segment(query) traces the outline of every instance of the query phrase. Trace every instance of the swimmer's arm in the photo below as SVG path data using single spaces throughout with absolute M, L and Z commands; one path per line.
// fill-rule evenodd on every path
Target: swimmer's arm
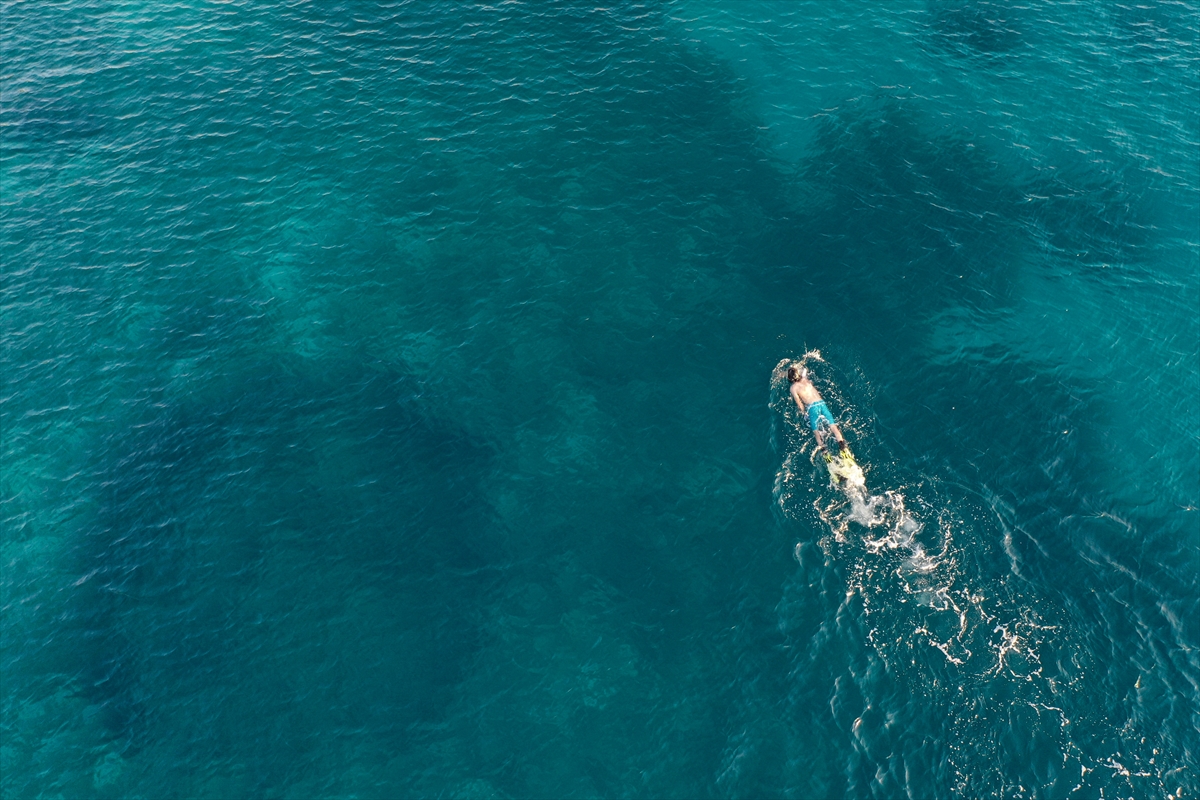
M 790 394 L 793 400 L 801 411 L 805 411 L 805 406 L 800 397 L 799 389 L 794 386 L 790 389 Z

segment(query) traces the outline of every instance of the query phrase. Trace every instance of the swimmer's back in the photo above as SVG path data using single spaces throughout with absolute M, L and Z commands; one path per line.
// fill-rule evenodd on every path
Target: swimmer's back
M 814 403 L 822 401 L 822 397 L 813 384 L 808 379 L 802 379 L 792 383 L 790 390 L 791 396 L 802 408 L 806 408 Z

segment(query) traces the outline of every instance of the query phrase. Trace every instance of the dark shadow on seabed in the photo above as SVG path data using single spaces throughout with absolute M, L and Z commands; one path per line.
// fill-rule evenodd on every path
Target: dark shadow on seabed
M 267 362 L 225 376 L 181 403 L 148 403 L 147 419 L 109 440 L 95 473 L 96 513 L 75 551 L 79 578 L 68 591 L 62 629 L 76 634 L 67 662 L 84 696 L 96 705 L 105 728 L 128 756 L 149 745 L 185 751 L 210 763 L 236 763 L 246 774 L 245 788 L 275 786 L 320 751 L 353 746 L 362 739 L 404 742 L 412 725 L 435 718 L 475 647 L 480 614 L 504 564 L 503 547 L 493 537 L 476 486 L 490 459 L 488 449 L 426 415 L 427 402 L 412 379 L 389 369 L 341 369 L 306 378 Z

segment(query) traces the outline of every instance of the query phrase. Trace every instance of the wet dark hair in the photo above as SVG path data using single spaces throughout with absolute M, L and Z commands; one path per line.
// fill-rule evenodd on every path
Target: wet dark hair
M 807 378 L 807 369 L 801 366 L 795 365 L 789 367 L 788 376 L 789 381 L 794 382 Z

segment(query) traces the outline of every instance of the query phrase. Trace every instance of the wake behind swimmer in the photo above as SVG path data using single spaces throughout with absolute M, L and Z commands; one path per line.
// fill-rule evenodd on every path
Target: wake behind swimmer
M 890 675 L 946 709 L 952 739 L 983 738 L 1011 723 L 1005 711 L 989 712 L 975 698 L 1029 692 L 1039 735 L 1060 749 L 1064 763 L 1074 760 L 1083 775 L 1120 765 L 1121 752 L 1105 759 L 1073 741 L 1076 722 L 1067 716 L 1063 693 L 1073 693 L 1087 709 L 1086 659 L 1076 657 L 1076 645 L 1060 632 L 1071 624 L 1064 612 L 1029 592 L 1026 580 L 1010 580 L 1007 573 L 989 579 L 977 569 L 1003 536 L 1003 551 L 1013 563 L 1012 575 L 1021 576 L 1009 541 L 1015 524 L 996 500 L 959 483 L 915 474 L 901 464 L 874 462 L 872 495 L 856 463 L 857 475 L 839 475 L 847 428 L 858 444 L 866 440 L 852 407 L 818 366 L 816 378 L 842 416 L 836 416 L 814 387 L 807 367 L 823 360 L 815 351 L 777 362 L 770 381 L 774 428 L 782 459 L 775 481 L 775 499 L 785 518 L 803 532 L 792 553 L 800 566 L 788 587 L 779 625 L 799 645 L 798 670 L 822 668 L 840 636 L 870 648 Z M 830 491 L 818 489 L 810 471 L 820 452 L 831 475 Z M 819 602 L 826 603 L 826 617 L 817 620 L 810 610 Z M 945 757 L 960 775 L 955 747 Z M 1149 769 L 1125 776 L 1156 777 Z M 832 535 L 823 535 L 811 509 Z M 993 753 L 1009 745 L 992 741 Z M 847 675 L 855 682 L 860 676 L 847 667 Z M 841 625 L 842 618 L 855 619 L 856 625 Z

